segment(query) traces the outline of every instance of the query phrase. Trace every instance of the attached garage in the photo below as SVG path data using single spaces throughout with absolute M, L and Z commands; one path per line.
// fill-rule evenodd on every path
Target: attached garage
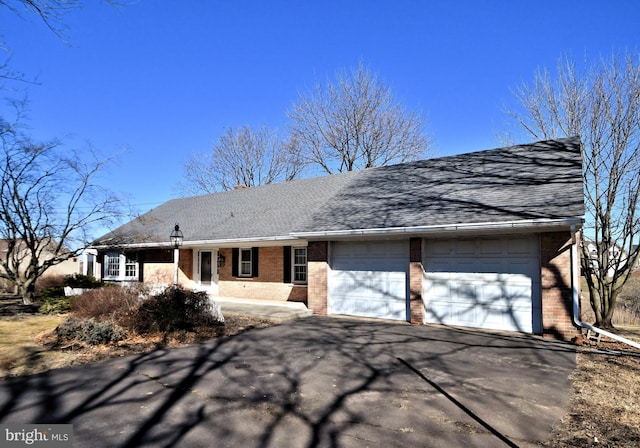
M 333 242 L 330 247 L 330 269 L 329 278 L 328 313 L 356 316 L 403 320 L 408 320 L 408 289 L 409 243 L 406 239 L 393 241 Z
M 539 246 L 538 236 L 512 236 L 514 237 L 425 240 L 423 255 L 424 276 L 423 285 L 424 323 L 437 323 L 451 325 L 532 333 L 542 333 Z

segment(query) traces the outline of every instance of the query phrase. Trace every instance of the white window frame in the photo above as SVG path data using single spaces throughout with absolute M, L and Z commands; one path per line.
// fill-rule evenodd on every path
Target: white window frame
M 252 254 L 252 248 L 240 248 L 238 255 L 238 264 L 239 262 L 238 271 L 238 276 L 245 278 L 251 278 L 252 276 L 253 259 Z M 248 253 L 248 260 L 243 260 L 243 254 Z M 248 268 L 246 273 L 243 267 Z
M 125 279 L 138 279 L 138 268 L 137 253 L 133 253 L 128 256 L 124 255 L 125 260 L 124 265 L 124 273 Z M 130 271 L 133 273 L 129 276 Z
M 307 284 L 308 280 L 308 269 L 307 246 L 294 246 L 291 251 L 292 261 L 291 260 L 292 272 L 292 279 L 294 284 Z M 304 263 L 297 263 L 296 256 L 296 251 L 304 251 Z M 304 268 L 304 280 L 297 278 L 296 271 L 296 267 Z
M 125 281 L 138 280 L 139 266 L 137 259 L 136 254 L 132 254 L 128 256 L 123 253 L 113 252 L 108 252 L 104 255 L 103 264 L 103 279 L 113 281 Z M 133 275 L 127 275 L 127 273 L 131 273 L 133 270 Z
M 120 254 L 115 252 L 107 252 L 104 257 L 104 267 L 103 278 L 106 280 L 115 280 L 119 279 L 121 271 L 120 266 Z

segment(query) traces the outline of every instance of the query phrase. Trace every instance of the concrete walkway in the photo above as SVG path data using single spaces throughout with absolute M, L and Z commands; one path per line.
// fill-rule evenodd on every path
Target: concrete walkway
M 272 320 L 276 322 L 284 322 L 303 317 L 311 316 L 314 313 L 306 307 L 304 303 L 298 302 L 291 302 L 249 299 L 226 297 L 220 297 L 216 296 L 211 299 L 218 305 L 220 305 L 223 316 L 230 314 L 240 314 L 253 317 Z

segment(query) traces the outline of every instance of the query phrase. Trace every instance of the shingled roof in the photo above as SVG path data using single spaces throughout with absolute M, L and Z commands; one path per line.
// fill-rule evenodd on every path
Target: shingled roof
M 581 148 L 580 140 L 575 137 L 496 149 L 276 184 L 171 200 L 100 238 L 95 244 L 128 244 L 165 243 L 174 223 L 178 221 L 185 234 L 185 242 L 258 241 L 262 239 L 288 239 L 315 235 L 357 231 L 368 232 L 467 224 L 492 224 L 524 221 L 529 222 L 581 218 L 584 214 Z

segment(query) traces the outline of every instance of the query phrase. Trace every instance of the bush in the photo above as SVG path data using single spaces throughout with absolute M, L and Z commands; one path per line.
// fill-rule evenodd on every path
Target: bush
M 48 299 L 65 298 L 64 290 L 64 286 L 51 286 L 41 291 L 40 295 L 40 299 L 41 299 L 43 303 Z
M 64 296 L 64 287 L 65 277 L 62 275 L 51 275 L 45 274 L 36 281 L 36 291 L 39 296 L 44 297 L 60 297 Z
M 127 323 L 129 328 L 141 334 L 146 334 L 155 332 L 192 331 L 198 327 L 215 325 L 220 323 L 212 308 L 210 300 L 206 292 L 199 292 L 177 288 L 169 288 L 159 295 L 151 297 L 143 301 L 130 315 Z
M 65 276 L 64 281 L 64 285 L 72 288 L 76 288 L 93 289 L 102 287 L 102 283 L 94 278 L 93 276 L 90 276 L 78 274 L 74 274 Z
M 44 294 L 55 288 L 50 288 L 44 292 L 41 300 L 42 304 L 40 307 L 39 312 L 43 314 L 51 314 L 66 313 L 70 311 L 72 307 L 72 302 L 71 297 L 67 297 L 55 295 L 51 296 Z
M 92 318 L 88 319 L 80 319 L 76 317 L 70 317 L 53 330 L 58 338 L 64 340 L 77 340 L 92 345 L 106 344 L 116 342 L 122 340 L 126 334 L 126 331 L 111 320 L 99 321 Z
M 72 303 L 72 310 L 78 317 L 85 318 L 94 318 L 100 320 L 110 319 L 116 321 L 118 321 L 129 313 L 133 309 L 138 306 L 139 302 L 138 296 L 135 291 L 117 286 L 106 286 L 98 289 L 91 289 L 76 297 Z

